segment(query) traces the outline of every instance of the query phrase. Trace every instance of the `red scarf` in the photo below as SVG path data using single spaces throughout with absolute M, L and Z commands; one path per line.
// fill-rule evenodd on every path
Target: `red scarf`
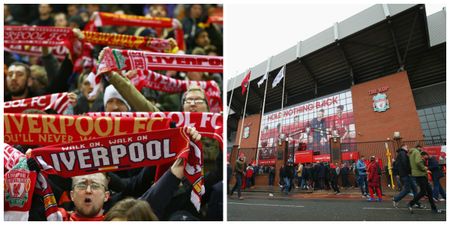
M 112 47 L 122 47 L 128 49 L 135 49 L 146 50 L 156 52 L 161 52 L 165 50 L 169 50 L 170 48 L 169 41 L 162 39 L 147 37 L 142 37 L 129 35 L 106 33 L 94 32 L 86 31 L 82 31 L 84 36 L 83 41 L 85 41 L 95 45 L 104 45 Z
M 92 16 L 91 21 L 85 26 L 85 30 L 90 31 L 96 31 L 96 27 L 109 26 L 109 25 L 120 26 L 132 26 L 145 27 L 168 28 L 174 28 L 175 38 L 177 41 L 178 47 L 183 50 L 185 49 L 184 42 L 184 35 L 183 30 L 181 24 L 177 19 L 157 17 L 149 17 L 130 15 L 120 15 L 112 13 L 102 12 L 94 12 Z
M 4 194 L 5 220 L 24 220 L 28 220 L 28 213 L 31 208 L 32 198 L 36 181 L 36 172 L 28 169 L 27 161 L 25 157 L 22 157 L 16 165 L 9 171 L 5 173 L 4 178 Z
M 54 145 L 38 148 L 32 150 L 31 157 L 35 158 L 42 167 L 42 170 L 49 174 L 56 174 L 63 177 L 69 177 L 100 172 L 124 170 L 148 166 L 152 166 L 169 163 L 184 154 L 184 151 L 189 152 L 189 139 L 182 128 L 176 128 L 142 133 L 121 135 L 94 139 L 85 141 L 80 141 L 67 144 Z
M 98 117 L 96 116 L 119 117 L 132 117 L 155 118 L 164 118 L 171 119 L 171 121 L 175 122 L 177 127 L 182 127 L 186 126 L 191 127 L 195 127 L 198 132 L 203 136 L 216 139 L 220 143 L 221 149 L 223 144 L 223 119 L 222 115 L 217 113 L 203 112 L 138 112 L 89 112 L 86 116 Z
M 185 92 L 190 84 L 196 84 L 205 90 L 206 95 L 209 97 L 208 102 L 209 107 L 211 112 L 219 113 L 223 109 L 220 89 L 215 81 L 194 81 L 180 80 L 176 79 L 157 73 L 153 71 L 143 70 L 137 70 L 137 76 L 133 77 L 131 81 L 136 87 L 139 91 L 144 87 L 146 87 L 155 90 L 170 93 L 176 93 Z
M 105 217 L 105 215 L 101 214 L 103 215 L 92 217 L 84 217 L 80 215 L 79 215 L 75 212 L 68 212 L 63 208 L 58 208 L 59 212 L 62 214 L 63 220 L 64 221 L 103 221 Z
M 10 144 L 2 143 L 1 144 L 1 145 L 4 150 L 4 171 L 6 172 L 10 170 L 18 163 L 20 159 L 25 157 L 25 155 L 23 153 L 9 145 Z
M 66 109 L 68 107 L 69 103 L 67 95 L 69 93 L 65 92 L 63 93 L 59 93 L 23 99 L 5 102 L 4 105 L 4 113 L 21 113 L 27 109 L 36 109 L 44 111 L 50 109 L 55 110 L 58 114 L 62 114 Z
M 23 45 L 40 46 L 65 46 L 75 59 L 74 53 L 79 54 L 81 51 L 81 44 L 75 36 L 71 28 L 64 28 L 45 26 L 4 26 L 4 42 L 5 46 Z
M 115 70 L 165 70 L 188 71 L 194 71 L 218 73 L 223 73 L 223 57 L 217 56 L 189 55 L 169 54 L 130 50 L 123 50 L 106 48 L 104 51 L 104 55 L 98 68 L 98 73 L 103 73 Z
M 166 129 L 170 127 L 170 120 L 158 118 L 153 119 L 147 118 L 121 118 L 99 117 L 80 116 L 58 115 L 24 114 L 12 114 L 6 113 L 4 116 L 4 142 L 11 144 L 40 145 L 48 145 L 64 143 L 96 138 L 97 137 L 105 137 L 124 134 L 131 134 L 154 130 Z
M 37 57 L 42 56 L 42 46 L 36 46 L 16 45 L 6 45 L 5 43 L 4 48 L 5 52 L 16 53 L 22 55 L 33 56 Z M 57 59 L 62 60 L 66 57 L 66 55 L 70 53 L 68 49 L 64 46 L 62 45 L 58 45 L 60 46 L 56 46 L 52 47 L 51 51 L 50 55 L 51 54 L 57 58 Z
M 205 193 L 203 182 L 203 153 L 199 142 L 195 143 L 189 140 L 184 128 L 176 128 L 129 135 L 123 135 L 101 138 L 85 141 L 74 142 L 69 144 L 56 145 L 33 149 L 31 155 L 38 163 L 41 167 L 43 172 L 50 174 L 56 174 L 63 177 L 69 177 L 101 172 L 117 171 L 149 166 L 161 166 L 166 165 L 174 161 L 178 158 L 183 158 L 185 165 L 185 175 L 193 186 L 193 190 L 191 194 L 191 201 L 199 211 L 201 202 L 201 196 Z

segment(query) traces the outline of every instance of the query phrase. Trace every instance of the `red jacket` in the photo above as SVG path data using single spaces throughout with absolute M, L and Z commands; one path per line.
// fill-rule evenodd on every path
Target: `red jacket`
M 370 163 L 368 169 L 368 183 L 369 187 L 379 187 L 380 185 L 380 176 L 378 172 L 378 168 L 379 168 L 378 164 L 374 161 Z
M 246 173 L 246 177 L 249 178 L 251 178 L 253 175 L 253 170 L 251 169 L 247 169 Z

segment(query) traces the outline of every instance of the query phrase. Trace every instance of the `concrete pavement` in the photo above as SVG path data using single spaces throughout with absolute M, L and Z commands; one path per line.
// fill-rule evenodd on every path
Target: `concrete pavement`
M 243 192 L 244 200 L 238 200 L 235 193 L 233 197 L 228 197 L 228 220 L 261 221 L 332 221 L 403 221 L 445 221 L 447 215 L 443 214 L 433 214 L 427 201 L 421 201 L 428 209 L 414 209 L 414 213 L 410 214 L 406 206 L 407 202 L 412 198 L 407 197 L 401 201 L 398 209 L 392 207 L 391 197 L 385 196 L 384 202 L 368 202 L 358 194 L 348 193 L 340 195 L 336 195 L 327 192 L 303 193 L 294 193 L 287 196 L 281 193 L 273 193 L 273 198 L 266 192 Z M 446 209 L 445 202 L 436 203 L 439 209 Z

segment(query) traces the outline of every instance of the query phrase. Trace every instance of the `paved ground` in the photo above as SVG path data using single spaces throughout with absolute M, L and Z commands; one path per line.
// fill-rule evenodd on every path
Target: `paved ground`
M 361 221 L 446 221 L 446 214 L 433 214 L 430 209 L 428 202 L 422 204 L 427 205 L 427 209 L 415 209 L 411 215 L 406 207 L 407 199 L 402 200 L 398 209 L 393 208 L 392 204 L 391 197 L 385 195 L 385 201 L 381 202 L 368 202 L 359 195 L 353 194 L 345 194 L 337 196 L 326 192 L 320 193 L 308 194 L 302 193 L 292 194 L 287 197 L 280 193 L 275 193 L 272 198 L 267 193 L 243 192 L 244 200 L 238 200 L 236 196 L 228 197 L 228 221 L 242 220 L 251 221 L 276 221 L 280 220 L 287 221 L 344 221 L 348 220 Z M 440 202 L 436 205 L 441 209 L 445 209 L 445 202 Z

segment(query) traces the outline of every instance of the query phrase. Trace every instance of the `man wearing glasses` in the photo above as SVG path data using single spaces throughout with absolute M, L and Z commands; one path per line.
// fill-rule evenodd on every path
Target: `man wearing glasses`
M 209 112 L 209 108 L 206 97 L 206 94 L 203 89 L 196 85 L 191 85 L 185 93 L 183 97 L 183 111 L 186 112 Z

